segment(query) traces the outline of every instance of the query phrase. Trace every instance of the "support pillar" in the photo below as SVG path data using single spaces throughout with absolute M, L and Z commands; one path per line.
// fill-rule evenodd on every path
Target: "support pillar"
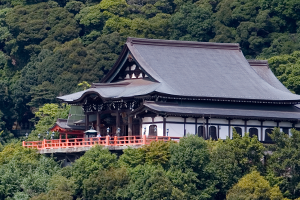
M 118 128 L 120 128 L 120 114 L 118 110 L 116 117 L 116 135 L 119 136 L 120 136 L 120 133 L 118 132 Z
M 89 128 L 89 114 L 86 113 L 85 118 L 85 129 L 88 130 Z
M 184 116 L 184 136 L 186 136 L 186 118 Z
M 209 119 L 210 118 L 206 117 L 206 128 L 205 139 L 209 139 L 210 138 L 209 131 Z
M 166 136 L 166 116 L 164 116 L 163 119 L 163 136 Z
M 244 128 L 244 133 L 247 133 L 247 121 L 249 121 L 245 119 L 244 121 L 244 125 L 245 129 Z
M 197 118 L 195 116 L 195 135 L 199 135 L 196 133 L 198 132 L 197 127 L 198 126 L 197 123 Z
M 133 121 L 132 116 L 128 116 L 128 136 L 132 136 L 132 132 L 133 124 L 132 126 Z
M 264 120 L 260 120 L 261 124 L 261 136 L 260 141 L 263 141 L 263 124 Z
M 101 115 L 99 111 L 97 114 L 97 120 L 96 129 L 98 133 L 100 133 L 101 136 L 103 134 L 101 133 L 100 132 L 101 118 Z
M 230 139 L 231 137 L 231 119 L 228 119 L 228 135 Z

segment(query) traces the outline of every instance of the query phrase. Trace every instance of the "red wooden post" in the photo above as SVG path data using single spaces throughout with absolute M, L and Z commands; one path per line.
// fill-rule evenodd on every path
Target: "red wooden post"
M 24 148 L 25 146 L 25 141 L 21 142 L 24 144 L 22 144 Z
M 118 140 L 116 135 L 115 137 L 114 135 L 114 145 L 117 145 L 117 140 Z
M 106 145 L 109 145 L 109 135 L 106 135 Z
M 146 135 L 143 135 L 143 145 L 146 145 Z

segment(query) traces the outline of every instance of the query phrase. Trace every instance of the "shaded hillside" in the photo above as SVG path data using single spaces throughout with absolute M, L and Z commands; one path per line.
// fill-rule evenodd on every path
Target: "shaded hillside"
M 56 96 L 70 93 L 82 89 L 76 85 L 83 81 L 96 82 L 106 74 L 117 58 L 127 37 L 139 37 L 165 39 L 223 42 L 238 42 L 247 58 L 267 58 L 283 54 L 290 54 L 296 50 L 300 50 L 300 2 L 295 0 L 284 1 L 270 0 L 202 0 L 198 1 L 186 0 L 117 0 L 59 0 L 55 1 L 39 0 L 0 0 L 0 125 L 0 129 L 10 129 L 15 121 L 26 123 L 33 116 L 32 112 L 46 103 L 56 102 Z M 299 91 L 290 87 L 294 92 Z M 285 81 L 284 76 L 280 80 Z

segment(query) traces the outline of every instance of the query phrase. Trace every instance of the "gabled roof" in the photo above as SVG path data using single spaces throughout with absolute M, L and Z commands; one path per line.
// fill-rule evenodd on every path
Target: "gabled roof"
M 53 130 L 52 129 L 56 127 L 54 126 L 58 126 L 63 129 L 68 130 L 72 129 L 73 130 L 85 130 L 85 126 L 82 126 L 68 125 L 67 122 L 69 120 L 65 119 L 58 118 L 56 122 L 49 130 Z
M 119 58 L 116 63 L 107 75 L 101 81 L 101 83 L 107 84 L 106 89 L 99 85 L 82 92 L 69 95 L 59 98 L 65 101 L 75 101 L 82 98 L 86 93 L 95 92 L 106 98 L 117 98 L 142 95 L 156 92 L 161 94 L 180 97 L 190 97 L 214 99 L 233 99 L 261 101 L 296 102 L 300 102 L 300 96 L 292 93 L 285 88 L 276 78 L 267 66 L 268 65 L 253 61 L 247 61 L 240 49 L 239 44 L 196 42 L 161 40 L 133 38 L 128 38 L 125 46 Z M 143 81 L 150 82 L 141 87 L 130 80 L 130 87 L 127 85 L 116 87 L 109 87 L 115 76 L 121 71 L 123 61 L 128 58 L 128 55 L 132 56 L 134 60 L 141 69 L 151 76 L 151 80 Z M 128 83 L 128 79 L 117 83 Z

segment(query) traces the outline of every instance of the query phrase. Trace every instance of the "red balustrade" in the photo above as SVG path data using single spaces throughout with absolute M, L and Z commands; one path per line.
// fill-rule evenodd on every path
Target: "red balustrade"
M 45 139 L 41 141 L 23 141 L 23 147 L 30 148 L 35 148 L 39 150 L 46 149 L 70 148 L 83 147 L 90 147 L 95 145 L 110 146 L 123 146 L 144 145 L 149 144 L 154 141 L 174 141 L 178 142 L 180 138 L 180 137 L 157 136 L 149 136 L 144 135 L 140 136 L 116 136 L 112 137 L 108 136 L 103 137 L 83 138 L 62 139 L 58 139 L 48 140 Z

